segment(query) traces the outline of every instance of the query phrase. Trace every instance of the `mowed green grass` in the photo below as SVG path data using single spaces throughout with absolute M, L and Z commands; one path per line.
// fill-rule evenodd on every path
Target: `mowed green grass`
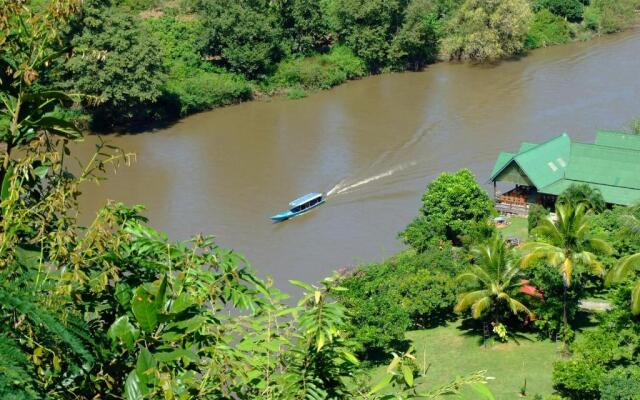
M 504 238 L 516 237 L 522 240 L 528 239 L 528 221 L 526 217 L 512 216 L 508 218 L 508 226 L 499 229 L 500 234 L 501 233 Z
M 482 336 L 465 334 L 466 330 L 459 330 L 460 322 L 433 329 L 407 332 L 406 337 L 413 342 L 417 364 L 422 368 L 426 362 L 428 369 L 426 377 L 419 380 L 421 386 L 426 389 L 443 385 L 460 376 L 485 369 L 489 387 L 497 400 L 521 399 L 520 390 L 527 378 L 527 398 L 533 398 L 537 393 L 545 397 L 553 393 L 552 382 L 552 366 L 555 361 L 561 359 L 562 344 L 548 341 L 538 341 L 534 336 L 520 337 L 517 343 L 510 339 L 508 343 L 488 342 L 486 347 L 482 345 Z M 470 391 L 464 391 L 462 398 L 472 400 L 477 397 Z M 378 378 L 382 375 L 385 367 L 378 367 L 373 375 Z

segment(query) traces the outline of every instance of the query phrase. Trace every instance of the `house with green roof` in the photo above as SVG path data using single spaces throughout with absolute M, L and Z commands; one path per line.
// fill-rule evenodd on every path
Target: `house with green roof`
M 640 135 L 627 134 L 618 132 L 598 131 L 594 143 L 573 142 L 566 133 L 542 143 L 522 143 L 517 152 L 500 152 L 490 177 L 495 189 L 497 182 L 504 182 L 515 184 L 515 188 L 497 197 L 499 208 L 526 211 L 528 205 L 534 203 L 552 205 L 556 197 L 572 184 L 581 184 L 585 183 L 601 192 L 605 201 L 610 204 L 629 205 L 640 202 Z

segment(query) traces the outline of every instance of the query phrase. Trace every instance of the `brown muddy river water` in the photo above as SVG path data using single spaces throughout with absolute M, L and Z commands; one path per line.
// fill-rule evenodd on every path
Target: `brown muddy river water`
M 442 64 L 430 66 L 424 72 L 381 75 L 356 81 L 298 100 L 277 99 L 253 102 L 194 115 L 158 132 L 105 138 L 112 143 L 138 155 L 135 165 L 122 168 L 100 187 L 86 187 L 82 206 L 93 211 L 108 199 L 145 205 L 153 226 L 169 233 L 172 239 L 184 239 L 198 232 L 214 234 L 220 244 L 243 253 L 262 276 L 272 275 L 278 287 L 288 288 L 287 278 L 316 281 L 340 267 L 384 259 L 403 247 L 396 235 L 416 215 L 425 186 L 441 172 L 467 167 L 485 184 L 498 151 L 518 148 L 520 141 L 541 141 L 566 131 L 573 137 L 592 141 L 597 128 L 618 129 L 640 114 L 640 30 L 600 39 L 536 51 L 523 59 L 488 67 Z M 267 217 L 287 208 L 288 202 L 311 191 L 331 192 L 325 205 L 291 221 L 274 225 Z

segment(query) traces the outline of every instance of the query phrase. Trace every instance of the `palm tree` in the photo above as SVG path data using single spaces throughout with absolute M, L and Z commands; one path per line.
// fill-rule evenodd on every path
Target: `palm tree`
M 564 333 L 563 338 L 565 353 L 568 349 L 567 344 L 568 317 L 567 312 L 567 293 L 571 286 L 575 269 L 584 269 L 595 275 L 604 276 L 604 268 L 602 262 L 598 260 L 598 255 L 612 253 L 612 247 L 607 241 L 595 236 L 591 235 L 589 221 L 591 212 L 583 202 L 576 205 L 556 203 L 556 209 L 557 221 L 553 220 L 550 216 L 540 221 L 538 227 L 532 230 L 537 240 L 526 243 L 522 247 L 525 253 L 521 261 L 521 266 L 525 268 L 529 267 L 540 261 L 545 261 L 548 266 L 555 268 L 561 273 L 564 288 L 563 299 L 563 315 Z
M 640 253 L 626 256 L 619 260 L 618 264 L 608 273 L 605 284 L 610 285 L 621 281 L 632 274 L 632 272 L 640 271 Z M 627 232 L 636 235 L 640 234 L 640 218 L 637 217 L 640 212 L 640 204 L 632 207 L 621 217 L 621 221 Z M 635 284 L 631 294 L 631 307 L 632 313 L 636 315 L 640 314 L 640 279 Z
M 498 322 L 500 306 L 505 304 L 513 314 L 524 313 L 531 315 L 529 309 L 519 301 L 512 297 L 512 293 L 518 289 L 522 284 L 518 278 L 520 271 L 517 264 L 513 262 L 515 258 L 505 242 L 501 237 L 496 235 L 487 243 L 476 246 L 471 250 L 475 263 L 466 271 L 458 275 L 457 280 L 468 282 L 473 286 L 473 290 L 462 294 L 454 310 L 459 313 L 471 308 L 473 319 L 478 319 L 489 313 L 493 316 L 494 322 Z

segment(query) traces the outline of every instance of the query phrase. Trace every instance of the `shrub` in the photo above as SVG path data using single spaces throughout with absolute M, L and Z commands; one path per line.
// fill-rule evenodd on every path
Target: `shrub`
M 527 220 L 528 220 L 528 232 L 531 233 L 533 229 L 537 227 L 540 221 L 541 220 L 549 215 L 550 211 L 541 205 L 533 204 L 529 209 Z
M 587 400 L 595 400 L 599 398 L 599 389 L 604 372 L 604 367 L 589 363 L 570 360 L 572 361 L 562 361 L 554 364 L 553 373 L 553 381 L 555 389 L 564 396 L 572 399 Z
M 530 26 L 525 45 L 527 48 L 531 49 L 566 43 L 570 40 L 571 36 L 569 24 L 563 18 L 553 14 L 548 10 L 544 9 L 535 14 Z
M 601 400 L 636 400 L 640 399 L 640 367 L 636 366 L 632 366 L 625 368 L 617 368 L 609 372 L 603 379 L 600 388 Z
M 581 21 L 584 10 L 584 4 L 579 0 L 536 0 L 534 4 L 534 10 L 539 11 L 542 9 L 547 9 L 555 15 L 565 18 L 569 21 L 574 22 Z
M 180 109 L 180 114 L 182 115 L 248 100 L 252 97 L 252 89 L 249 83 L 242 77 L 238 75 L 226 73 L 216 73 L 197 70 L 192 70 L 193 74 L 189 76 L 172 80 L 167 85 L 167 91 L 171 94 L 176 96 L 178 100 Z
M 469 240 L 490 237 L 493 232 L 488 226 L 488 219 L 495 214 L 493 203 L 485 191 L 479 186 L 471 172 L 467 168 L 454 173 L 444 173 L 429 184 L 422 198 L 422 205 L 418 217 L 414 219 L 400 235 L 404 242 L 410 245 L 419 252 L 428 249 L 431 243 L 441 241 L 450 241 L 456 244 L 462 243 L 465 239 Z
M 627 367 L 635 362 L 635 358 L 640 344 L 639 326 L 626 307 L 619 303 L 618 298 L 626 298 L 626 294 L 623 290 L 615 294 L 617 308 L 602 316 L 596 329 L 584 332 L 580 339 L 572 345 L 573 355 L 571 360 L 558 362 L 554 365 L 553 378 L 554 388 L 567 397 L 573 399 L 638 399 L 626 395 L 628 389 L 636 395 L 638 391 L 633 392 L 633 384 L 638 385 L 638 367 Z
M 637 0 L 592 0 L 590 5 L 585 8 L 584 17 L 584 22 L 587 27 L 600 33 L 610 33 L 619 31 L 628 28 L 633 23 L 635 16 L 635 9 L 638 4 Z
M 365 75 L 366 69 L 364 63 L 358 58 L 346 47 L 340 46 L 333 49 L 327 54 L 304 58 L 298 58 L 284 61 L 279 64 L 276 72 L 271 80 L 278 85 L 293 86 L 301 86 L 305 88 L 316 89 L 324 89 L 332 87 L 350 79 Z
M 631 132 L 631 133 L 640 135 L 640 119 L 635 119 L 631 121 L 629 125 Z
M 186 78 L 194 72 L 189 68 L 207 68 L 202 55 L 204 51 L 206 43 L 203 39 L 205 33 L 203 23 L 198 19 L 193 19 L 185 20 L 169 16 L 163 16 L 159 18 L 148 18 L 142 22 L 156 39 L 160 46 L 163 62 L 165 66 L 170 72 L 171 78 Z
M 361 350 L 377 349 L 396 345 L 404 339 L 404 332 L 411 328 L 421 328 L 435 326 L 451 318 L 456 298 L 457 285 L 453 278 L 462 268 L 463 264 L 455 250 L 446 246 L 442 248 L 433 248 L 429 253 L 419 254 L 412 252 L 403 253 L 380 264 L 373 264 L 362 267 L 342 280 L 341 285 L 349 290 L 339 293 L 338 299 L 349 311 L 352 317 L 351 335 L 361 346 Z

